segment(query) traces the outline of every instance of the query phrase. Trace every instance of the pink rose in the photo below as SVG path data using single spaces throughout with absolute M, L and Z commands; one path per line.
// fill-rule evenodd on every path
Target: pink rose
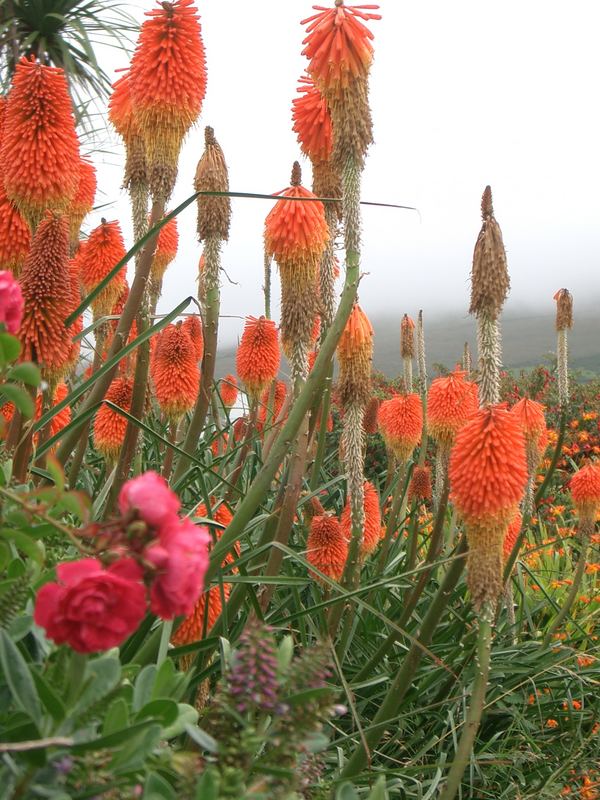
M 208 566 L 208 548 L 210 537 L 207 528 L 194 525 L 188 518 L 170 521 L 160 529 L 158 540 L 147 548 L 144 554 L 145 559 L 156 567 L 156 575 L 151 586 L 150 601 L 151 611 L 163 619 L 170 619 L 179 615 L 190 615 L 203 589 L 204 575 Z
M 102 651 L 121 644 L 138 627 L 146 611 L 146 591 L 142 582 L 143 572 L 133 559 L 126 558 L 120 559 L 105 569 L 97 559 L 88 558 L 77 561 L 57 565 L 58 583 L 46 583 L 38 592 L 35 605 L 34 621 L 46 630 L 46 636 L 58 644 L 67 643 L 75 650 L 82 653 Z
M 4 323 L 7 332 L 11 334 L 16 334 L 20 328 L 24 303 L 20 285 L 15 279 L 10 271 L 0 271 L 0 323 Z
M 178 497 L 168 486 L 165 480 L 155 472 L 149 471 L 126 482 L 122 488 L 119 497 L 119 508 L 122 514 L 135 510 L 148 525 L 158 527 L 173 519 L 180 509 L 180 502 Z

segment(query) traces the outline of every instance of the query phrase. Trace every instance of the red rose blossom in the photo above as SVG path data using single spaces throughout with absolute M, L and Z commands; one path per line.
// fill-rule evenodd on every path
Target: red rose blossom
M 146 523 L 154 527 L 158 527 L 172 520 L 177 514 L 180 508 L 180 501 L 178 497 L 168 486 L 164 478 L 151 470 L 126 482 L 121 490 L 119 497 L 119 509 L 122 514 L 135 510 Z
M 0 271 L 0 323 L 4 323 L 7 332 L 11 334 L 16 334 L 20 327 L 23 314 L 24 302 L 20 286 L 10 271 Z
M 146 591 L 142 581 L 142 569 L 130 558 L 121 558 L 106 569 L 97 559 L 87 558 L 81 560 L 58 565 L 56 569 L 59 582 L 45 584 L 37 594 L 34 613 L 34 622 L 45 629 L 47 637 L 57 644 L 65 643 L 81 654 L 106 650 L 119 645 L 138 627 L 146 611 Z
M 208 566 L 208 548 L 210 537 L 207 528 L 194 525 L 188 518 L 180 519 L 176 519 L 166 523 L 159 529 L 159 538 L 145 550 L 145 560 L 153 564 L 157 571 L 151 587 L 150 596 L 152 612 L 163 619 L 170 619 L 179 615 L 190 615 L 203 590 L 204 575 Z

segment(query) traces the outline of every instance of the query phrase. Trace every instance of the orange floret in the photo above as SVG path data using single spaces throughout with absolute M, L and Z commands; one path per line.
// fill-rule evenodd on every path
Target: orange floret
M 420 441 L 423 423 L 423 417 L 422 402 L 420 396 L 415 393 L 404 395 L 397 395 L 383 402 L 379 408 L 378 417 L 379 429 L 386 444 L 401 462 L 409 459 L 413 451 Z
M 78 259 L 80 274 L 80 278 L 84 293 L 88 293 L 98 285 L 118 262 L 125 257 L 126 253 L 123 237 L 118 221 L 109 222 L 102 220 L 101 224 L 91 233 Z M 126 268 L 123 267 L 93 301 L 92 306 L 96 316 L 108 315 L 121 295 L 126 279 Z
M 478 393 L 476 384 L 466 380 L 466 372 L 457 371 L 445 377 L 436 378 L 432 383 L 428 392 L 427 405 L 427 418 L 428 432 L 444 449 L 448 450 L 454 442 L 457 433 L 478 410 Z
M 104 457 L 107 461 L 112 462 L 116 460 L 121 450 L 127 426 L 127 419 L 112 408 L 103 403 L 97 412 L 94 420 L 93 437 L 95 447 Z M 104 400 L 114 403 L 126 412 L 130 411 L 133 383 L 130 378 L 117 378 L 111 383 Z
M 199 390 L 200 372 L 192 341 L 181 323 L 168 325 L 160 336 L 152 363 L 152 377 L 154 384 L 156 398 L 160 408 L 167 418 L 175 422 L 195 405 Z
M 363 539 L 361 549 L 361 557 L 365 558 L 376 549 L 380 541 L 382 528 L 379 496 L 376 489 L 371 482 L 367 481 L 364 484 L 364 503 L 365 523 L 363 533 Z M 348 541 L 351 537 L 352 528 L 350 503 L 348 499 L 341 515 L 341 525 L 344 536 Z
M 220 382 L 219 389 L 221 399 L 225 407 L 230 408 L 235 404 L 238 396 L 238 391 L 237 380 L 235 376 L 231 374 L 227 374 Z
M 280 361 L 280 354 L 277 330 L 273 321 L 262 316 L 258 318 L 247 316 L 244 330 L 236 356 L 236 364 L 237 374 L 243 382 L 250 397 L 257 399 L 276 377 L 279 369 Z
M 344 533 L 337 517 L 326 514 L 312 517 L 309 535 L 307 541 L 306 558 L 308 562 L 326 576 L 338 582 L 342 577 L 348 554 L 348 540 Z M 316 573 L 310 572 L 311 576 L 318 581 L 323 581 Z
M 328 161 L 331 156 L 333 145 L 333 131 L 330 113 L 325 100 L 311 78 L 307 75 L 300 78 L 297 91 L 299 95 L 292 102 L 292 109 L 293 129 L 296 134 L 303 153 L 314 162 Z
M 15 206 L 8 198 L 0 180 L 0 270 L 9 270 L 17 276 L 19 275 L 31 245 L 31 235 L 29 226 L 19 213 Z

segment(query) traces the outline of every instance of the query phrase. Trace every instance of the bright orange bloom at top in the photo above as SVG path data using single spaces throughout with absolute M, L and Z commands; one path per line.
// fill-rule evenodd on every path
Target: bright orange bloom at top
M 338 344 L 337 350 L 338 356 L 341 361 L 353 358 L 358 353 L 371 344 L 374 331 L 372 326 L 367 316 L 362 310 L 358 304 L 355 304 L 350 315 Z
M 31 235 L 29 226 L 19 213 L 13 203 L 8 198 L 0 180 L 0 270 L 8 270 L 18 276 L 29 251 L 31 243 Z
M 280 360 L 280 353 L 277 330 L 274 322 L 261 315 L 259 319 L 250 316 L 246 318 L 245 328 L 236 355 L 236 367 L 238 375 L 243 382 L 249 395 L 256 399 L 276 377 L 279 370 Z
M 90 292 L 110 271 L 126 254 L 122 232 L 118 221 L 107 222 L 103 219 L 101 224 L 91 233 L 78 259 L 80 270 L 80 280 L 85 293 Z M 126 270 L 124 266 L 95 299 L 92 304 L 94 311 L 97 316 L 109 314 L 123 291 L 123 287 L 126 282 Z
M 544 412 L 544 406 L 538 402 L 527 398 L 522 398 L 511 408 L 512 412 L 520 421 L 527 441 L 538 445 L 542 436 L 546 430 L 546 422 Z
M 64 210 L 74 197 L 78 187 L 80 166 L 79 145 L 67 82 L 62 69 L 43 65 L 23 57 L 16 66 L 12 86 L 7 103 L 0 157 L 0 165 L 7 194 L 34 228 L 46 209 Z
M 574 474 L 569 483 L 571 494 L 579 516 L 582 521 L 594 521 L 600 509 L 600 465 L 593 463 L 582 467 L 579 471 Z
M 108 103 L 108 115 L 110 121 L 119 135 L 123 138 L 126 143 L 130 142 L 132 138 L 139 134 L 139 126 L 133 108 L 131 96 L 129 77 L 129 73 L 127 71 L 112 85 L 113 90 Z
M 325 162 L 330 160 L 333 147 L 333 132 L 331 118 L 327 104 L 317 87 L 309 76 L 304 76 L 300 78 L 297 91 L 300 96 L 293 99 L 292 106 L 293 129 L 301 146 L 302 152 L 314 162 Z
M 454 442 L 457 433 L 478 410 L 478 392 L 476 384 L 466 380 L 466 373 L 462 371 L 456 371 L 445 377 L 436 378 L 432 383 L 428 392 L 427 411 L 427 417 L 428 431 L 437 442 L 444 448 L 449 449 Z
M 63 321 L 72 309 L 71 275 L 69 269 L 68 240 L 68 222 L 66 217 L 47 212 L 46 216 L 38 226 L 30 251 L 24 265 L 20 282 L 24 300 L 24 312 L 18 336 L 23 346 L 22 359 L 35 361 L 41 368 L 46 378 L 58 378 L 64 374 L 71 352 L 71 338 Z
M 202 324 L 198 315 L 190 315 L 185 318 L 182 326 L 187 332 L 193 344 L 195 356 L 197 361 L 201 360 L 203 356 L 203 348 L 204 348 Z
M 308 70 L 317 83 L 328 89 L 343 89 L 352 81 L 362 78 L 366 78 L 372 61 L 373 49 L 371 42 L 374 36 L 361 20 L 379 20 L 382 16 L 370 12 L 379 9 L 378 5 L 345 6 L 337 0 L 334 8 L 312 6 L 319 13 L 301 21 L 302 25 L 308 24 L 306 37 L 303 42 L 306 46 L 302 52 L 310 61 Z
M 161 281 L 168 266 L 175 258 L 177 254 L 178 244 L 179 240 L 177 222 L 177 218 L 175 217 L 164 225 L 160 230 L 151 270 L 152 277 L 155 282 Z
M 364 487 L 364 503 L 365 523 L 363 533 L 363 539 L 361 549 L 361 556 L 365 558 L 376 549 L 381 537 L 381 516 L 379 496 L 376 489 L 371 482 L 365 480 Z M 349 541 L 351 537 L 352 527 L 350 502 L 349 498 L 341 514 L 340 522 L 345 538 Z
M 308 562 L 326 576 L 337 581 L 341 580 L 348 555 L 348 540 L 337 517 L 324 513 L 312 517 L 306 548 L 306 558 Z M 322 580 L 316 573 L 310 572 L 311 576 L 318 581 Z
M 98 410 L 94 418 L 93 437 L 95 446 L 105 459 L 112 462 L 116 460 L 121 450 L 127 426 L 127 419 L 112 408 L 103 403 Z M 132 399 L 133 381 L 129 378 L 116 378 L 111 383 L 106 393 L 105 400 L 113 403 L 125 411 L 129 413 Z
M 85 217 L 92 211 L 97 187 L 96 170 L 93 164 L 85 159 L 81 159 L 79 165 L 79 180 L 77 189 L 74 197 L 69 206 L 69 210 L 71 238 L 71 243 L 76 243 L 78 238 L 81 225 Z
M 154 383 L 156 398 L 161 409 L 170 420 L 175 421 L 194 406 L 199 392 L 200 371 L 192 342 L 182 323 L 168 325 L 161 334 L 157 345 L 152 363 L 151 375 Z
M 224 377 L 220 383 L 219 390 L 222 402 L 227 408 L 231 408 L 236 402 L 238 395 L 238 389 L 236 377 L 231 374 L 229 374 Z
M 420 396 L 415 393 L 404 395 L 397 395 L 383 402 L 379 408 L 378 417 L 379 428 L 386 444 L 395 454 L 400 461 L 407 461 L 414 449 L 420 441 L 423 424 L 422 402 Z
M 329 232 L 325 216 L 323 204 L 319 201 L 286 200 L 285 198 L 315 198 L 314 194 L 302 186 L 298 182 L 278 193 L 282 198 L 275 205 L 265 220 L 265 247 L 267 252 L 275 258 L 281 268 L 296 266 L 298 261 L 307 261 L 316 262 L 320 257 L 327 243 Z
M 129 86 L 134 110 L 146 148 L 146 156 L 151 170 L 166 168 L 176 171 L 179 152 L 184 135 L 199 116 L 206 89 L 206 62 L 198 13 L 191 0 L 176 0 L 161 3 L 159 7 L 145 13 L 148 19 L 143 23 L 129 73 Z M 164 186 L 165 196 L 170 194 L 175 175 L 169 175 L 170 186 Z
M 452 501 L 467 523 L 482 526 L 508 523 L 513 519 L 522 496 L 527 478 L 527 472 L 524 437 L 519 419 L 503 406 L 497 405 L 481 409 L 459 432 L 450 458 L 449 474 L 452 490 Z

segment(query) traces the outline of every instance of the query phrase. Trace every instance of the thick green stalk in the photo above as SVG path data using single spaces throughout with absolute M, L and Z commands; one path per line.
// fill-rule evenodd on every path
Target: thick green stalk
M 139 311 L 150 273 L 153 258 L 158 238 L 158 232 L 148 239 L 136 267 L 136 273 L 107 357 L 107 361 L 111 360 L 124 346 L 127 341 L 133 321 Z M 90 409 L 97 406 L 103 399 L 110 384 L 118 368 L 118 362 L 96 381 L 87 398 L 78 410 L 79 414 L 83 414 Z M 59 462 L 64 466 L 81 435 L 81 430 L 76 428 L 64 437 L 56 455 Z M 161 219 L 164 215 L 164 200 L 154 200 L 152 210 L 152 219 Z
M 355 233 L 349 230 L 348 220 L 360 220 L 360 175 L 357 165 L 350 159 L 344 172 L 344 206 L 349 208 L 346 217 L 346 278 L 342 295 L 335 318 L 322 344 L 313 367 L 302 390 L 294 402 L 289 415 L 270 451 L 269 456 L 237 509 L 233 519 L 212 552 L 207 578 L 214 576 L 226 554 L 232 550 L 235 542 L 241 535 L 268 491 L 272 480 L 296 437 L 306 413 L 313 404 L 322 387 L 329 370 L 329 366 L 356 299 L 359 280 L 360 261 L 358 228 Z
M 399 670 L 365 735 L 365 742 L 359 742 L 342 771 L 341 777 L 347 779 L 354 777 L 363 770 L 368 761 L 368 754 L 365 743 L 371 750 L 376 747 L 386 731 L 389 721 L 395 718 L 399 707 L 413 680 L 424 651 L 429 645 L 446 606 L 463 570 L 467 548 L 466 537 L 463 537 L 457 549 L 456 557 L 450 566 L 423 620 L 419 633 L 418 639 L 414 641 L 405 657 Z
M 485 702 L 489 672 L 491 651 L 494 610 L 493 604 L 488 602 L 484 606 L 478 621 L 477 653 L 475 661 L 475 678 L 472 686 L 470 704 L 465 720 L 465 724 L 446 784 L 440 796 L 440 800 L 454 800 L 460 786 L 465 771 L 469 762 L 473 745 L 479 728 Z
M 212 236 L 206 239 L 204 252 L 205 258 L 205 268 L 204 275 L 206 295 L 205 302 L 204 351 L 202 364 L 201 383 L 197 402 L 194 411 L 182 448 L 188 455 L 179 457 L 173 476 L 173 483 L 177 482 L 189 466 L 190 460 L 188 456 L 194 453 L 205 423 L 213 385 L 216 361 L 220 304 L 220 289 L 219 285 L 220 271 L 220 254 L 221 240 Z
M 573 581 L 566 599 L 558 614 L 548 628 L 543 640 L 543 647 L 548 647 L 552 639 L 552 635 L 560 626 L 567 616 L 573 604 L 577 597 L 585 571 L 590 540 L 594 529 L 594 520 L 582 520 L 580 524 L 581 548 L 577 568 L 573 577 Z
M 404 501 L 406 486 L 406 462 L 402 462 L 399 466 L 398 473 L 398 478 L 387 523 L 386 530 L 378 560 L 376 574 L 381 574 L 385 567 L 391 544 Z

